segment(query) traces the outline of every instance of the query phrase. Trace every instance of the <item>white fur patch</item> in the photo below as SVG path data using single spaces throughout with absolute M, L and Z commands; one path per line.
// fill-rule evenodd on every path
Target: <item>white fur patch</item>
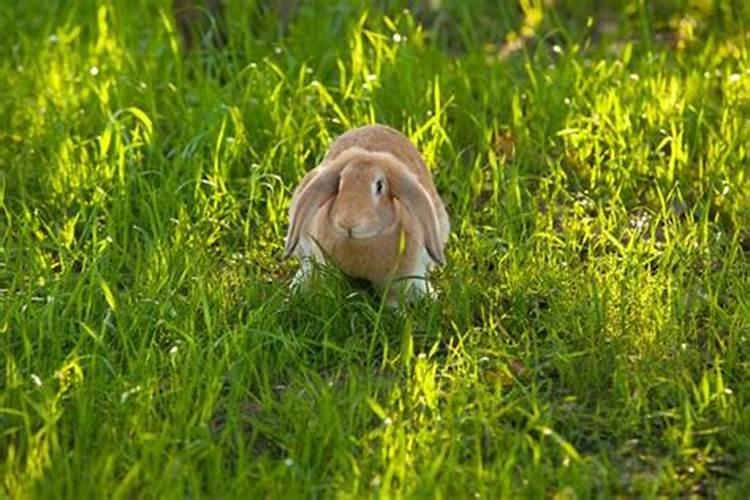
M 307 235 L 303 234 L 301 237 L 295 250 L 295 255 L 300 263 L 300 267 L 293 277 L 290 288 L 294 290 L 301 288 L 308 282 L 313 271 L 315 263 L 324 263 L 324 257 L 317 244 Z
M 431 297 L 435 297 L 435 292 L 428 279 L 429 273 L 433 266 L 433 262 L 425 248 L 421 248 L 414 268 L 408 273 L 410 277 L 403 280 L 400 283 L 402 290 L 406 292 L 407 297 L 416 299 L 427 295 Z

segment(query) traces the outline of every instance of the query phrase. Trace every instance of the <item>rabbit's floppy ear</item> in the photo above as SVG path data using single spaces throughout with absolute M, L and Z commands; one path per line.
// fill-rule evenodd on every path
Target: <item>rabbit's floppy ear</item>
M 438 235 L 438 229 L 439 225 L 436 208 L 429 194 L 419 181 L 415 175 L 400 168 L 389 167 L 389 180 L 394 194 L 399 200 L 418 220 L 423 229 L 425 246 L 431 258 L 440 265 L 446 263 L 441 242 Z
M 340 173 L 344 166 L 343 161 L 332 164 L 324 164 L 307 174 L 300 184 L 299 190 L 295 194 L 290 211 L 290 220 L 283 257 L 288 258 L 292 253 L 299 242 L 301 232 L 322 204 L 336 194 L 338 186 Z

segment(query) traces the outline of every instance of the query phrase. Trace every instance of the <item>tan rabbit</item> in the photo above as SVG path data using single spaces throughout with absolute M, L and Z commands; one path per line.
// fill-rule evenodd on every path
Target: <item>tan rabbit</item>
M 321 164 L 306 175 L 294 191 L 289 213 L 290 222 L 285 245 L 284 258 L 294 254 L 301 262 L 301 267 L 294 279 L 293 286 L 303 283 L 311 272 L 312 262 L 331 262 L 350 276 L 369 280 L 380 291 L 389 290 L 388 303 L 395 304 L 400 289 L 405 289 L 411 294 L 421 295 L 429 291 L 427 276 L 433 265 L 445 263 L 444 248 L 450 229 L 449 218 L 432 180 L 432 176 L 414 145 L 403 135 L 392 128 L 380 125 L 369 125 L 346 132 L 334 141 Z

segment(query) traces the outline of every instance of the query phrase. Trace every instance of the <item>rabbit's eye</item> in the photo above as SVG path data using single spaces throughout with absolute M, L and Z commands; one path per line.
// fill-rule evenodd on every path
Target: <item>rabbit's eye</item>
M 381 195 L 384 189 L 384 181 L 381 179 L 377 179 L 375 185 L 375 190 L 376 194 Z

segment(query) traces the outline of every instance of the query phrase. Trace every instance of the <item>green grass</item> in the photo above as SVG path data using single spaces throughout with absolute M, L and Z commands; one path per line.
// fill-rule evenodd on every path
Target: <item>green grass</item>
M 450 1 L 416 18 L 392 0 L 365 12 L 358 2 L 308 2 L 282 32 L 271 12 L 244 1 L 227 5 L 228 48 L 181 54 L 168 1 L 32 1 L 0 4 L 0 386 L 0 497 L 158 497 L 323 496 L 442 497 L 746 496 L 750 477 L 750 9 L 744 1 L 698 1 L 524 2 Z M 319 161 L 330 141 L 347 128 L 376 120 L 407 133 L 423 151 L 453 218 L 447 266 L 434 277 L 440 298 L 388 311 L 374 293 L 334 272 L 324 272 L 310 294 L 294 296 L 287 288 L 297 263 L 280 260 L 290 193 L 301 176 Z M 507 41 L 523 37 L 515 52 Z

